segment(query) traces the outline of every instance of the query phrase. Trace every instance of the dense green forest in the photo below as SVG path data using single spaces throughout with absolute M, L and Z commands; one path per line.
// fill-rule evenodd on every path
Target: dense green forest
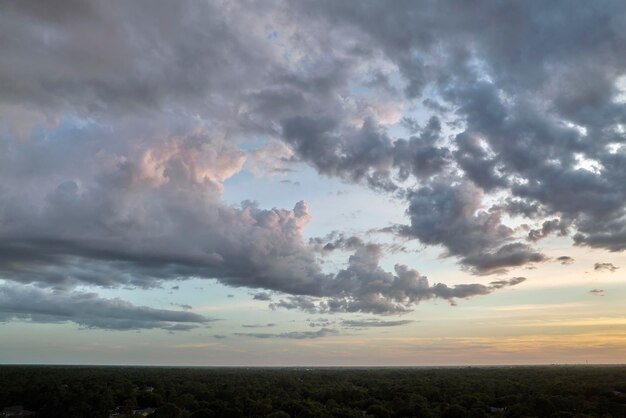
M 0 416 L 73 417 L 115 417 L 138 416 L 163 417 L 488 417 L 626 417 L 626 366 L 478 367 L 393 369 L 389 368 L 355 369 L 320 368 L 199 368 L 0 366 Z

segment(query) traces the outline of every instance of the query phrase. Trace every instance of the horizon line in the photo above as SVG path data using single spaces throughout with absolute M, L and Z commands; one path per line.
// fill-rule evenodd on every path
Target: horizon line
M 0 363 L 0 367 L 84 367 L 105 368 L 126 367 L 139 368 L 143 367 L 148 368 L 208 368 L 231 369 L 369 369 L 396 369 L 419 368 L 488 368 L 511 367 L 552 367 L 585 366 L 625 367 L 626 363 L 545 363 L 491 364 L 463 364 L 441 365 L 348 365 L 344 366 L 340 365 L 232 365 L 169 365 L 147 364 L 85 364 L 51 363 Z

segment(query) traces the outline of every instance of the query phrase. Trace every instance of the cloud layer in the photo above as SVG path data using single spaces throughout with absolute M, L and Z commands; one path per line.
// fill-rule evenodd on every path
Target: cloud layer
M 144 306 L 139 306 L 117 299 L 109 299 L 101 298 L 97 294 L 74 291 L 70 292 L 58 292 L 30 287 L 11 285 L 2 285 L 0 289 L 0 321 L 19 319 L 42 323 L 54 323 L 73 322 L 81 326 L 89 328 L 100 328 L 112 330 L 136 330 L 157 328 L 172 331 L 186 331 L 206 325 L 214 319 L 186 311 L 180 311 L 157 309 Z
M 287 172 L 294 163 L 306 163 L 323 175 L 335 177 L 400 198 L 406 205 L 407 223 L 389 228 L 396 236 L 440 249 L 443 257 L 453 257 L 465 271 L 479 276 L 500 274 L 549 259 L 539 247 L 548 236 L 571 236 L 573 244 L 622 252 L 626 247 L 626 69 L 625 8 L 623 2 L 554 2 L 544 6 L 526 2 L 456 1 L 410 2 L 292 2 L 116 1 L 61 1 L 52 6 L 26 0 L 0 4 L 0 179 L 0 273 L 4 295 L 28 293 L 34 300 L 61 301 L 75 310 L 66 317 L 82 325 L 119 329 L 126 317 L 97 322 L 82 301 L 96 296 L 76 292 L 77 286 L 153 288 L 168 280 L 212 277 L 227 285 L 257 289 L 256 300 L 278 299 L 271 306 L 325 312 L 402 313 L 423 300 L 438 298 L 452 302 L 521 283 L 522 279 L 494 280 L 489 284 L 431 285 L 426 277 L 410 267 L 398 264 L 392 273 L 380 267 L 384 247 L 343 235 L 333 240 L 305 241 L 302 234 L 311 216 L 304 200 L 288 208 L 264 208 L 248 200 L 234 207 L 223 202 L 224 182 L 244 169 L 262 177 Z M 349 253 L 346 267 L 324 272 L 319 259 L 335 249 Z M 188 321 L 165 317 L 126 328 L 181 327 L 205 321 L 199 317 Z M 37 311 L 21 312 L 7 299 L 2 302 L 5 318 L 42 316 Z M 251 151 L 242 144 L 253 138 L 264 138 L 264 146 Z M 143 308 L 124 305 L 126 310 L 140 316 Z M 97 307 L 114 303 L 98 299 Z

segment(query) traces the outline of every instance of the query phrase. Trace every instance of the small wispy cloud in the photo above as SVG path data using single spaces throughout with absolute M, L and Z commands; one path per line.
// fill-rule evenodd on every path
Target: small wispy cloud
M 406 325 L 415 322 L 414 320 L 392 320 L 388 321 L 376 319 L 364 319 L 360 320 L 343 320 L 341 323 L 342 326 L 346 328 L 361 328 L 384 327 L 393 327 Z
M 594 270 L 597 271 L 604 271 L 615 272 L 615 271 L 620 268 L 616 266 L 611 263 L 605 262 L 603 263 L 595 263 L 594 266 Z
M 261 339 L 270 339 L 274 338 L 285 339 L 315 339 L 338 334 L 338 330 L 327 328 L 322 328 L 317 331 L 299 331 L 279 333 L 234 333 L 235 336 L 256 338 Z
M 260 328 L 273 327 L 277 324 L 273 323 L 269 323 L 265 324 L 242 324 L 241 326 L 244 328 Z
M 254 300 L 265 301 L 270 301 L 272 300 L 271 295 L 269 292 L 258 292 L 254 294 L 253 298 Z
M 574 261 L 574 259 L 572 257 L 568 256 L 561 256 L 556 259 L 558 261 L 563 265 L 568 265 L 573 263 Z

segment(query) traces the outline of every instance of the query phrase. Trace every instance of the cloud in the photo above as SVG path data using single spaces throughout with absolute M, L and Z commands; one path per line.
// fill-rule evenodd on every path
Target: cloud
M 273 302 L 269 304 L 270 309 L 275 310 L 279 308 L 290 309 L 297 309 L 305 311 L 305 312 L 314 313 L 317 311 L 316 299 L 312 297 L 308 296 L 299 295 L 297 296 L 289 296 L 284 299 L 281 299 L 277 302 Z
M 589 291 L 589 293 L 595 296 L 604 296 L 604 290 L 602 289 L 593 289 Z
M 560 236 L 566 236 L 568 233 L 568 225 L 557 218 L 552 220 L 544 221 L 540 229 L 531 229 L 528 234 L 528 240 L 535 242 L 541 239 L 545 238 L 552 233 L 556 232 Z
M 254 294 L 253 298 L 254 300 L 265 301 L 271 301 L 272 299 L 271 294 L 267 292 L 258 292 Z
M 275 338 L 290 339 L 312 339 L 321 338 L 338 334 L 338 331 L 328 328 L 321 328 L 317 331 L 299 331 L 279 333 L 235 333 L 234 336 L 248 337 L 262 339 L 271 339 Z
M 175 306 L 177 306 L 185 310 L 189 310 L 193 309 L 191 305 L 185 304 L 174 303 L 170 303 L 170 305 Z
M 375 319 L 364 319 L 362 320 L 345 320 L 341 321 L 341 325 L 346 328 L 354 328 L 387 327 L 393 327 L 405 325 L 415 322 L 412 320 L 402 320 L 386 321 Z
M 568 265 L 573 263 L 574 261 L 574 259 L 572 257 L 568 256 L 559 256 L 558 258 L 557 256 L 557 261 L 558 261 L 563 265 Z
M 527 280 L 525 277 L 516 277 L 506 280 L 501 280 L 490 282 L 490 286 L 497 289 L 509 286 L 514 286 L 523 282 Z
M 97 137 L 102 134 L 113 143 L 116 139 L 113 134 L 87 122 L 67 121 L 46 133 L 48 139 L 36 138 L 16 154 L 2 154 L 0 172 L 12 178 L 19 170 L 34 167 L 22 181 L 4 182 L 0 194 L 0 276 L 11 281 L 69 288 L 82 284 L 110 287 L 125 285 L 144 287 L 158 286 L 164 281 L 194 277 L 217 278 L 227 284 L 294 292 L 316 293 L 318 269 L 314 256 L 303 243 L 301 232 L 309 218 L 307 204 L 303 202 L 296 203 L 293 210 L 277 209 L 260 209 L 254 202 L 246 201 L 237 207 L 227 205 L 220 200 L 222 182 L 241 168 L 241 153 L 234 145 L 210 138 L 199 132 L 183 136 L 166 136 L 145 144 L 120 143 L 117 150 L 106 150 Z M 49 150 L 57 159 L 53 167 L 38 165 L 34 159 Z M 85 149 L 79 163 L 73 163 L 76 150 L 63 153 L 75 147 Z M 30 190 L 26 198 L 21 191 L 24 187 Z
M 270 304 L 270 308 L 299 309 L 311 313 L 328 312 L 367 312 L 379 314 L 399 314 L 409 312 L 413 305 L 425 300 L 436 299 L 444 299 L 455 305 L 455 299 L 484 295 L 507 286 L 515 286 L 526 279 L 516 278 L 506 281 L 494 282 L 487 286 L 478 283 L 468 284 L 460 284 L 450 287 L 443 283 L 430 284 L 427 278 L 415 270 L 404 265 L 396 264 L 394 273 L 384 271 L 379 265 L 382 252 L 380 245 L 369 244 L 356 250 L 349 260 L 348 266 L 337 273 L 333 279 L 324 283 L 323 292 L 326 297 L 321 299 L 309 296 L 291 296 Z
M 335 250 L 355 250 L 364 246 L 365 244 L 363 240 L 356 236 L 347 236 L 340 231 L 334 231 L 323 237 L 314 237 L 309 239 L 309 243 L 316 251 L 323 252 L 331 252 Z
M 185 1 L 173 6 L 165 2 L 151 3 L 151 11 L 141 18 L 133 17 L 133 13 L 142 9 L 140 4 L 109 3 L 105 4 L 89 0 L 78 6 L 76 1 L 62 1 L 53 13 L 32 2 L 3 6 L 2 32 L 14 34 L 2 47 L 14 58 L 0 68 L 0 78 L 13 80 L 15 84 L 3 83 L 4 99 L 33 106 L 82 109 L 101 114 L 150 111 L 165 106 L 172 106 L 173 110 L 202 103 L 223 116 L 229 113 L 228 109 L 216 107 L 216 98 L 207 100 L 210 95 L 223 93 L 234 88 L 238 90 L 254 84 L 259 78 L 252 67 L 255 63 L 262 67 L 271 63 L 272 52 L 267 43 L 255 41 L 253 32 L 264 31 L 261 20 L 249 21 L 246 26 L 250 32 L 241 30 L 244 22 L 238 21 L 236 14 L 247 10 L 243 7 L 232 16 L 226 8 L 197 1 Z M 53 40 L 42 35 L 46 31 L 58 31 L 62 36 Z M 159 25 L 159 19 L 166 16 L 172 21 L 167 29 Z M 24 51 L 21 47 L 25 42 L 31 45 L 31 51 Z M 56 69 L 57 76 L 53 76 L 50 69 Z M 161 53 L 150 53 L 156 47 Z M 23 65 L 36 62 L 37 66 Z
M 309 326 L 314 328 L 323 327 L 328 327 L 331 325 L 335 324 L 336 322 L 335 320 L 331 320 L 328 318 L 319 317 L 321 318 L 313 319 L 307 319 L 306 322 L 307 320 Z
M 614 272 L 620 267 L 615 266 L 611 263 L 595 263 L 594 266 L 594 270 L 597 271 L 605 271 Z
M 620 252 L 626 250 L 626 227 L 624 217 L 606 224 L 602 222 L 591 219 L 586 219 L 582 225 L 584 226 L 584 233 L 578 233 L 573 237 L 576 245 L 586 245 L 595 248 L 606 248 L 614 252 Z
M 329 34 L 336 26 L 349 27 L 353 38 L 358 40 L 362 56 L 370 57 L 379 52 L 399 69 L 407 101 L 420 97 L 440 103 L 442 107 L 425 107 L 442 122 L 459 128 L 452 141 L 441 141 L 426 153 L 434 158 L 420 161 L 420 152 L 406 148 L 406 160 L 416 162 L 411 170 L 403 158 L 389 163 L 385 155 L 405 142 L 399 140 L 360 141 L 371 148 L 367 158 L 361 158 L 360 144 L 335 140 L 334 133 L 345 129 L 341 122 L 300 124 L 300 130 L 288 130 L 287 140 L 295 145 L 296 153 L 316 166 L 320 171 L 358 180 L 366 177 L 380 188 L 394 190 L 399 186 L 392 173 L 408 173 L 417 179 L 439 177 L 453 184 L 457 180 L 443 175 L 451 169 L 484 192 L 506 192 L 508 201 L 526 205 L 524 211 L 509 205 L 508 209 L 544 221 L 544 227 L 531 233 L 528 238 L 535 241 L 553 231 L 563 235 L 571 228 L 577 232 L 574 236 L 575 243 L 617 251 L 626 249 L 626 222 L 625 155 L 608 150 L 611 143 L 622 143 L 618 79 L 624 66 L 622 35 L 618 29 L 626 14 L 623 4 L 607 3 L 601 10 L 582 4 L 573 10 L 560 1 L 542 9 L 521 1 L 505 7 L 486 1 L 473 2 L 472 9 L 458 3 L 443 1 L 415 7 L 406 3 L 390 7 L 379 2 L 355 5 L 320 2 L 304 4 L 302 16 L 316 16 Z M 324 152 L 312 152 L 309 143 L 323 144 L 324 140 L 332 145 Z M 604 21 L 603 31 L 595 36 L 584 35 L 584 29 L 601 26 Z M 551 225 L 546 216 L 560 216 L 559 225 Z M 590 77 L 598 82 L 573 89 Z M 434 218 L 435 227 L 445 227 L 446 220 Z M 416 235 L 424 243 L 430 243 L 433 237 Z M 411 28 L 398 36 L 397 27 Z M 384 138 L 385 132 L 379 132 L 371 137 Z M 421 128 L 411 123 L 412 133 Z M 385 22 L 378 19 L 384 9 Z M 446 112 L 451 108 L 456 109 L 452 116 Z
M 412 223 L 401 230 L 405 236 L 418 238 L 421 242 L 432 245 L 441 245 L 447 250 L 446 254 L 460 257 L 460 262 L 478 274 L 489 274 L 505 272 L 507 268 L 540 262 L 546 259 L 544 255 L 534 250 L 529 246 L 520 242 L 511 242 L 514 238 L 514 230 L 501 223 L 503 213 L 500 208 L 482 209 L 483 192 L 471 183 L 464 182 L 456 185 L 450 185 L 439 183 L 416 190 L 409 196 L 410 204 L 407 212 Z
M 521 243 L 512 243 L 504 245 L 493 252 L 470 255 L 463 258 L 463 262 L 471 266 L 478 274 L 492 274 L 505 272 L 508 267 L 522 266 L 531 263 L 536 263 L 544 261 L 548 258 L 542 254 L 535 251 L 530 247 Z
M 242 324 L 241 326 L 244 328 L 260 328 L 269 327 L 273 327 L 277 324 L 272 323 L 268 323 L 266 324 Z
M 187 311 L 178 311 L 159 309 L 142 306 L 137 306 L 119 299 L 104 299 L 94 293 L 74 292 L 61 292 L 26 286 L 6 284 L 0 286 L 0 320 L 4 321 L 15 320 L 27 320 L 32 322 L 47 323 L 73 322 L 83 327 L 116 330 L 162 329 L 169 331 L 185 331 L 207 325 L 213 319 Z

